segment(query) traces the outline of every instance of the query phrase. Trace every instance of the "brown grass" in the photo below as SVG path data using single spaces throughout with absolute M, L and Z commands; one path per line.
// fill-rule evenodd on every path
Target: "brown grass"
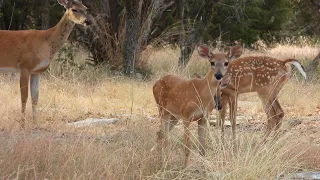
M 183 127 L 179 124 L 170 135 L 170 143 L 171 147 L 163 164 L 158 161 L 157 151 L 153 150 L 156 144 L 155 134 L 159 127 L 156 105 L 152 96 L 152 86 L 155 80 L 161 76 L 168 73 L 179 74 L 189 77 L 196 72 L 203 75 L 207 70 L 208 63 L 201 59 L 195 54 L 184 72 L 177 70 L 178 51 L 168 47 L 161 50 L 148 49 L 148 65 L 154 75 L 150 81 L 133 80 L 120 76 L 112 76 L 104 69 L 71 70 L 62 77 L 52 71 L 44 75 L 41 82 L 39 109 L 39 130 L 34 130 L 28 127 L 25 131 L 20 130 L 17 121 L 20 116 L 20 101 L 18 75 L 0 75 L 0 84 L 2 88 L 0 95 L 0 144 L 0 179 L 141 179 L 273 179 L 281 175 L 301 169 L 320 170 L 319 148 L 320 140 L 319 106 L 320 102 L 319 85 L 300 82 L 293 78 L 284 88 L 279 98 L 285 112 L 284 124 L 292 119 L 302 120 L 302 124 L 284 129 L 281 136 L 275 141 L 268 141 L 265 145 L 261 142 L 263 133 L 260 129 L 267 120 L 259 100 L 254 93 L 241 95 L 238 113 L 253 117 L 247 121 L 241 122 L 237 130 L 238 134 L 238 145 L 235 152 L 228 135 L 226 143 L 222 145 L 220 139 L 220 132 L 218 128 L 211 127 L 209 132 L 207 157 L 198 156 L 196 137 L 193 137 L 194 145 L 192 149 L 191 163 L 189 167 L 183 169 Z M 282 45 L 267 51 L 273 56 L 284 58 L 288 58 L 293 56 L 310 59 L 317 54 L 317 47 L 311 47 L 301 48 Z M 121 121 L 115 125 L 81 128 L 73 128 L 66 126 L 67 122 L 78 121 L 90 117 L 118 117 Z M 28 102 L 27 119 L 31 120 L 31 108 Z M 246 51 L 244 55 L 267 53 Z M 192 127 L 195 136 L 195 126 L 195 122 Z

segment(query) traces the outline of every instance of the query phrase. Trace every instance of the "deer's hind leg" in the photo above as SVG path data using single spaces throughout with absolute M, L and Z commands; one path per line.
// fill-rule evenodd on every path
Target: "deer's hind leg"
M 283 111 L 277 99 L 278 92 L 273 92 L 269 90 L 261 90 L 257 92 L 263 104 L 264 110 L 267 116 L 268 121 L 267 126 L 267 137 L 273 129 L 276 130 L 281 126 L 281 121 L 280 123 L 281 118 L 280 117 L 284 115 Z
M 276 129 L 279 129 L 282 123 L 282 120 L 284 116 L 284 112 L 279 102 L 278 98 L 276 98 L 273 104 L 273 108 L 274 114 L 278 117 L 277 120 L 277 125 Z
M 158 142 L 162 141 L 166 141 L 167 137 L 166 137 L 167 135 L 178 122 L 178 119 L 174 117 L 171 113 L 167 111 L 162 108 L 159 108 L 160 118 L 161 123 L 160 125 L 160 129 L 157 133 L 157 136 Z
M 185 168 L 188 164 L 188 160 L 190 155 L 191 147 L 191 132 L 189 128 L 191 122 L 189 121 L 185 121 L 185 120 L 183 121 L 184 125 L 184 129 L 185 145 L 185 160 L 184 162 Z
M 39 95 L 39 86 L 40 78 L 40 74 L 31 74 L 30 85 L 31 96 L 32 102 L 33 118 L 33 124 L 36 125 L 37 123 L 37 107 Z
M 174 118 L 172 114 L 162 108 L 159 107 L 160 119 L 161 123 L 160 125 L 160 129 L 157 133 L 157 144 L 160 157 L 162 161 L 164 152 L 167 148 L 168 141 L 168 137 L 167 137 L 169 132 L 174 126 L 178 121 L 178 119 Z
M 21 96 L 22 112 L 22 116 L 20 122 L 21 127 L 24 128 L 25 126 L 25 115 L 26 105 L 28 97 L 28 92 L 30 76 L 30 72 L 26 69 L 20 69 L 20 88 Z
M 277 84 L 272 92 L 270 97 L 273 97 L 274 99 L 272 103 L 273 111 L 274 115 L 273 116 L 277 117 L 276 121 L 276 125 L 275 130 L 277 130 L 281 127 L 283 116 L 284 118 L 284 112 L 279 102 L 278 97 L 279 94 L 284 85 L 286 84 L 289 78 L 286 76 L 282 76 L 279 80 L 278 84 Z

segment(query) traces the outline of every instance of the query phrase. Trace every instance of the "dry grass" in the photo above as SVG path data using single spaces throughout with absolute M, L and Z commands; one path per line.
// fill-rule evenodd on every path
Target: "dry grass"
M 259 100 L 254 93 L 241 96 L 241 101 L 250 103 L 239 104 L 239 113 L 254 117 L 246 122 L 241 122 L 238 128 L 238 146 L 234 148 L 228 139 L 223 146 L 220 140 L 220 131 L 216 128 L 210 128 L 208 143 L 208 154 L 205 158 L 198 155 L 196 137 L 192 138 L 194 142 L 190 166 L 183 169 L 183 127 L 179 124 L 170 135 L 170 149 L 167 157 L 162 165 L 158 160 L 157 152 L 152 150 L 155 145 L 155 134 L 159 126 L 159 121 L 155 119 L 157 112 L 156 105 L 152 96 L 152 86 L 155 80 L 165 74 L 181 74 L 189 78 L 195 72 L 203 75 L 207 70 L 207 62 L 201 59 L 195 54 L 185 71 L 181 72 L 177 70 L 177 64 L 179 52 L 168 47 L 162 50 L 147 49 L 149 67 L 154 75 L 151 81 L 138 81 L 119 76 L 111 76 L 103 69 L 88 69 L 84 71 L 71 71 L 63 77 L 56 75 L 53 71 L 44 75 L 41 81 L 41 86 L 39 108 L 39 121 L 40 127 L 37 131 L 28 128 L 24 131 L 20 130 L 17 121 L 20 116 L 20 101 L 18 75 L 0 75 L 0 84 L 2 88 L 0 95 L 0 129 L 0 179 L 141 179 L 274 179 L 278 176 L 301 169 L 320 170 L 319 150 L 316 146 L 320 144 L 320 122 L 307 119 L 311 117 L 319 117 L 319 106 L 320 102 L 319 85 L 300 82 L 293 79 L 285 86 L 280 96 L 280 101 L 286 114 L 285 123 L 293 118 L 304 120 L 300 125 L 285 129 L 282 134 L 277 140 L 269 141 L 265 144 L 261 142 L 263 133 L 260 129 L 265 122 L 266 118 Z M 267 51 L 276 57 L 288 58 L 293 56 L 310 59 L 317 54 L 317 47 L 311 47 L 301 48 L 283 45 Z M 68 128 L 65 123 L 81 120 L 89 117 L 120 117 L 120 122 L 113 125 L 83 128 Z M 27 120 L 31 118 L 31 108 L 28 102 Z M 246 51 L 244 55 L 257 54 L 262 52 L 250 52 Z M 191 127 L 195 135 L 195 122 Z

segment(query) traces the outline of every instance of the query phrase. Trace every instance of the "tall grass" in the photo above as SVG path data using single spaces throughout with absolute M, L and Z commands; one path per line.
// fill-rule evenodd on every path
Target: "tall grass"
M 0 75 L 1 90 L 0 97 L 0 175 L 1 179 L 274 179 L 284 174 L 303 169 L 315 170 L 320 169 L 319 148 L 319 122 L 307 118 L 319 115 L 320 98 L 318 91 L 319 85 L 300 82 L 293 78 L 284 88 L 279 98 L 285 112 L 284 123 L 293 118 L 307 119 L 300 126 L 284 129 L 278 139 L 262 143 L 263 132 L 260 127 L 267 121 L 259 100 L 255 94 L 247 94 L 240 96 L 239 113 L 252 116 L 253 120 L 242 122 L 237 129 L 238 136 L 236 148 L 231 142 L 229 135 L 230 131 L 227 127 L 227 141 L 222 145 L 220 138 L 220 130 L 212 126 L 209 130 L 207 156 L 201 157 L 197 151 L 197 138 L 192 136 L 193 144 L 190 164 L 187 168 L 183 167 L 184 150 L 183 127 L 179 124 L 170 134 L 170 147 L 164 163 L 159 163 L 157 151 L 153 151 L 156 144 L 156 133 L 159 128 L 159 121 L 157 117 L 157 109 L 152 94 L 152 86 L 154 81 L 165 74 L 177 74 L 190 78 L 194 72 L 204 75 L 208 69 L 208 63 L 194 54 L 186 70 L 180 71 L 177 67 L 179 52 L 173 48 L 167 47 L 161 50 L 147 49 L 146 54 L 148 65 L 154 76 L 149 80 L 137 80 L 111 74 L 108 70 L 103 68 L 71 69 L 63 74 L 54 71 L 54 67 L 42 76 L 40 90 L 39 115 L 39 128 L 35 130 L 28 128 L 24 130 L 19 129 L 18 120 L 20 116 L 19 75 Z M 317 53 L 317 47 L 307 47 L 298 51 L 298 47 L 281 45 L 266 52 L 257 52 L 245 51 L 244 56 L 254 54 L 270 54 L 279 58 L 288 58 L 293 56 L 310 59 Z M 85 119 L 91 117 L 116 117 L 120 119 L 119 123 L 112 125 L 81 128 L 70 128 L 66 123 Z M 29 102 L 26 119 L 31 120 L 31 107 Z M 191 127 L 193 132 L 197 128 L 194 122 Z M 241 105 L 241 101 L 250 101 Z

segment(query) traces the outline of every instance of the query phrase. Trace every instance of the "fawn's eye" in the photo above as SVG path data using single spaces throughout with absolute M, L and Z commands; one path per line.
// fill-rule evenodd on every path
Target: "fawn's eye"
M 210 62 L 211 66 L 215 66 L 215 62 Z
M 228 66 L 229 62 L 225 62 L 224 65 L 224 66 Z
M 73 11 L 71 12 L 78 13 L 78 10 L 74 9 L 70 9 Z

